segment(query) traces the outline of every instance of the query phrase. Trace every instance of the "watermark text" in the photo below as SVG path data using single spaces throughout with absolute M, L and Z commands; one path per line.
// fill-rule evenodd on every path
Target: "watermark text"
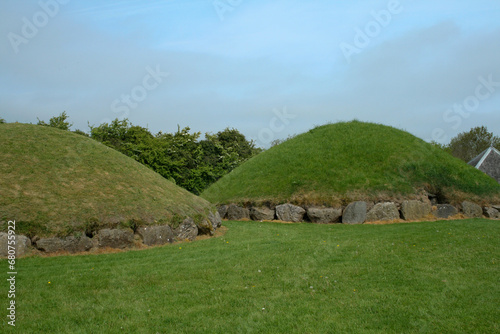
M 16 317 L 16 277 L 17 273 L 16 268 L 16 237 L 15 226 L 16 222 L 15 221 L 8 221 L 7 245 L 8 263 L 8 270 L 7 274 L 8 276 L 7 281 L 9 282 L 8 299 L 9 301 L 7 309 L 7 318 L 9 319 L 8 324 L 15 327 Z
M 38 3 L 41 9 L 32 15 L 31 20 L 26 17 L 21 18 L 22 24 L 20 34 L 12 32 L 8 32 L 7 36 L 12 48 L 16 54 L 19 53 L 19 49 L 20 45 L 29 43 L 29 41 L 36 37 L 41 29 L 45 27 L 49 22 L 53 18 L 60 12 L 60 5 L 66 5 L 70 0 L 40 0 Z

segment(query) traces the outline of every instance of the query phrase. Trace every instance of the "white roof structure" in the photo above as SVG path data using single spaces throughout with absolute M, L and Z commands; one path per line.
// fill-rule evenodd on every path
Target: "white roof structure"
M 487 174 L 496 180 L 500 183 L 500 151 L 493 147 L 490 147 L 484 151 L 476 157 L 467 163 L 473 166 Z

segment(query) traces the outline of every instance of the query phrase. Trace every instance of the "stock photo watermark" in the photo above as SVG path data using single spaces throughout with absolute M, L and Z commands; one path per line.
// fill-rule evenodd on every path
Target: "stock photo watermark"
M 471 116 L 471 113 L 477 110 L 480 106 L 482 102 L 492 97 L 500 86 L 500 81 L 494 81 L 493 74 L 490 74 L 486 79 L 483 75 L 478 77 L 479 84 L 475 88 L 474 93 L 466 97 L 462 102 L 453 104 L 453 106 L 447 109 L 442 116 L 445 123 L 450 124 L 450 127 L 455 130 L 459 128 L 463 121 Z M 441 128 L 435 128 L 432 133 L 432 140 L 438 142 L 444 142 L 448 140 L 448 137 L 445 130 Z
M 155 70 L 148 65 L 145 69 L 147 72 L 143 78 L 141 83 L 133 87 L 130 91 L 130 93 L 125 94 L 121 94 L 120 98 L 113 100 L 110 107 L 115 114 L 121 113 L 120 118 L 126 118 L 129 114 L 131 109 L 137 108 L 141 102 L 142 102 L 147 98 L 149 93 L 159 87 L 162 82 L 170 75 L 168 72 L 163 72 L 157 64 Z
M 392 21 L 394 16 L 401 13 L 403 10 L 402 4 L 396 0 L 392 0 L 387 3 L 387 8 L 377 11 L 371 11 L 370 15 L 373 19 L 366 23 L 362 29 L 358 27 L 354 28 L 355 33 L 352 44 L 342 42 L 339 46 L 348 63 L 350 64 L 352 60 L 352 56 L 360 53 L 370 44 L 372 40 L 378 37 L 382 32 Z
M 243 0 L 213 0 L 212 4 L 218 16 L 221 21 L 224 21 L 225 17 L 225 15 L 229 12 L 233 12 L 236 8 L 242 4 Z
M 269 123 L 269 126 L 260 130 L 258 136 L 258 140 L 259 144 L 263 145 L 268 145 L 275 139 L 275 135 L 283 131 L 291 122 L 291 120 L 295 119 L 298 115 L 288 113 L 286 106 L 281 111 L 277 109 L 272 110 L 275 117 L 272 117 Z
M 12 221 L 8 221 L 7 244 L 7 259 L 8 267 L 7 276 L 10 278 L 7 278 L 9 290 L 7 296 L 8 298 L 7 317 L 9 319 L 8 324 L 11 326 L 15 326 L 16 320 L 16 277 L 17 273 L 16 268 L 16 231 L 15 233 L 16 224 L 15 220 L 10 220 Z
M 19 47 L 23 44 L 27 44 L 38 35 L 39 31 L 47 25 L 51 19 L 55 17 L 60 12 L 60 6 L 69 3 L 69 0 L 49 0 L 45 1 L 41 0 L 38 3 L 40 10 L 35 12 L 30 19 L 26 17 L 21 18 L 22 24 L 20 33 L 8 32 L 7 37 L 15 54 L 19 53 Z

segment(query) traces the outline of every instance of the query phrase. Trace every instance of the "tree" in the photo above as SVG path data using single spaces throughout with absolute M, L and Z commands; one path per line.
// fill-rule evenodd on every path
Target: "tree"
M 53 117 L 49 120 L 49 124 L 46 123 L 37 118 L 38 120 L 37 126 L 38 125 L 47 126 L 57 128 L 63 130 L 69 130 L 73 124 L 66 121 L 69 117 L 69 115 L 68 117 L 65 111 L 58 116 Z
M 489 147 L 492 146 L 500 150 L 500 138 L 487 130 L 488 129 L 484 126 L 472 128 L 469 132 L 464 132 L 459 134 L 451 140 L 447 148 L 448 151 L 454 156 L 466 162 L 471 160 Z
M 6 121 L 2 118 L 0 116 L 0 124 L 6 123 Z
M 111 147 L 145 165 L 169 180 L 173 181 L 178 185 L 198 195 L 207 187 L 254 155 L 261 151 L 255 147 L 253 141 L 247 141 L 245 137 L 235 129 L 226 129 L 214 135 L 207 133 L 204 140 L 199 140 L 201 132 L 190 133 L 190 127 L 180 128 L 173 134 L 160 132 L 155 135 L 151 134 L 148 129 L 132 125 L 127 119 L 121 120 L 116 119 L 109 124 L 105 123 L 98 126 L 90 126 L 90 137 Z
M 243 161 L 248 159 L 257 154 L 261 152 L 261 149 L 255 147 L 255 143 L 253 140 L 247 141 L 244 135 L 237 130 L 233 128 L 226 128 L 226 129 L 217 133 L 216 137 L 218 141 L 222 146 L 222 147 L 228 151 L 235 152 L 239 157 Z

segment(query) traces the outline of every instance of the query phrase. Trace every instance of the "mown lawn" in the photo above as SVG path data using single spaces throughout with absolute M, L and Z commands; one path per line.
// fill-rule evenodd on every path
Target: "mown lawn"
M 3 280 L 0 297 L 3 313 L 0 332 L 37 333 L 500 333 L 500 303 L 500 221 L 472 220 L 384 225 L 327 225 L 244 222 L 224 222 L 229 229 L 223 237 L 145 250 L 112 254 L 19 259 L 17 263 L 17 315 L 16 328 L 7 325 L 7 281 Z M 7 277 L 7 262 L 1 259 L 0 266 Z

